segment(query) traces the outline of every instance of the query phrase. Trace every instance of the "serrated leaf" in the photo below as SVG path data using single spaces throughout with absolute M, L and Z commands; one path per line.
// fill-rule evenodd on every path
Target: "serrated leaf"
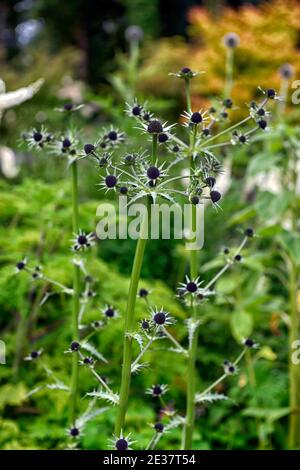
M 227 395 L 216 393 L 212 393 L 204 394 L 198 393 L 200 394 L 196 394 L 195 398 L 195 402 L 198 403 L 203 403 L 205 402 L 212 403 L 216 401 L 221 401 L 230 399 L 226 396 Z

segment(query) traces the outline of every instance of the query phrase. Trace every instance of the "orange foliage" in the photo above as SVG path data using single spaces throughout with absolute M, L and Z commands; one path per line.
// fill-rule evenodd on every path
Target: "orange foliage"
M 190 42 L 186 42 L 179 38 L 161 39 L 155 44 L 147 45 L 143 52 L 144 61 L 141 73 L 141 85 L 144 91 L 153 93 L 158 92 L 167 96 L 174 96 L 182 85 L 180 81 L 168 76 L 168 72 L 174 72 L 186 66 L 196 70 L 205 70 L 206 74 L 193 81 L 193 92 L 199 95 L 194 98 L 199 104 L 209 96 L 222 94 L 224 87 L 225 63 L 226 51 L 222 41 L 223 36 L 229 32 L 236 32 L 240 37 L 240 44 L 234 52 L 234 79 L 233 98 L 237 104 L 242 104 L 251 100 L 257 93 L 257 86 L 279 88 L 280 80 L 278 69 L 284 63 L 290 63 L 294 66 L 297 76 L 300 71 L 299 50 L 297 49 L 300 30 L 300 3 L 296 0 L 276 0 L 272 2 L 264 3 L 257 7 L 247 5 L 235 10 L 227 7 L 222 10 L 222 14 L 216 18 L 205 8 L 197 7 L 192 8 L 188 14 Z

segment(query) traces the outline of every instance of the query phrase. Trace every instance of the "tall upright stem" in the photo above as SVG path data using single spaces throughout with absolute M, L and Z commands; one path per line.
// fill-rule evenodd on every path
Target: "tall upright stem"
M 74 264 L 73 267 L 73 296 L 72 319 L 72 341 L 79 341 L 79 336 L 78 319 L 80 304 L 80 267 Z M 78 384 L 78 376 L 79 366 L 77 354 L 73 352 L 72 363 L 71 388 L 70 405 L 70 420 L 72 425 L 75 425 L 77 406 Z M 71 165 L 72 177 L 72 224 L 73 232 L 77 234 L 79 231 L 78 197 L 78 172 L 77 163 L 76 161 Z
M 131 334 L 134 330 L 135 324 L 135 314 L 134 316 L 136 302 L 137 292 L 143 258 L 148 236 L 148 214 L 145 212 L 141 226 L 140 233 L 140 237 L 137 243 L 131 276 L 128 297 L 127 307 L 125 315 L 124 336 L 123 360 L 121 382 L 119 403 L 116 422 L 115 425 L 115 435 L 119 437 L 124 428 L 125 420 L 127 409 L 131 378 L 132 350 L 132 343 L 133 339 Z
M 132 270 L 128 298 L 127 307 L 125 315 L 124 336 L 123 360 L 119 404 L 115 426 L 115 433 L 118 437 L 124 429 L 125 420 L 128 404 L 128 400 L 130 388 L 132 359 L 132 338 L 131 334 L 134 330 L 135 324 L 135 317 L 134 315 L 138 286 L 144 254 L 150 228 L 149 224 L 151 211 L 151 197 L 148 195 L 147 202 L 147 208 L 142 221 L 140 229 L 140 236 L 136 246 L 135 255 Z M 155 166 L 157 159 L 157 135 L 155 134 L 152 139 L 152 146 L 151 163 Z
M 295 348 L 295 341 L 299 339 L 299 315 L 297 305 L 297 275 L 298 271 L 295 263 L 291 260 L 290 272 L 289 275 L 290 297 L 290 318 L 289 341 L 289 377 L 290 385 L 289 389 L 290 393 L 290 409 L 291 409 L 289 421 L 289 430 L 288 443 L 290 449 L 296 449 L 300 444 L 300 369 L 299 364 L 292 362 L 292 354 Z
M 195 403 L 196 381 L 196 369 L 195 371 L 198 341 L 198 327 L 196 327 L 189 345 L 188 355 L 187 376 L 187 393 L 186 416 L 185 425 L 183 431 L 183 449 L 187 450 L 192 448 L 192 442 L 195 418 Z M 190 265 L 190 278 L 195 279 L 198 274 L 198 252 L 195 250 L 191 250 L 189 255 Z M 196 140 L 197 130 L 196 127 L 190 135 L 190 175 L 192 175 L 194 170 L 194 163 L 193 154 Z M 187 107 L 188 112 L 191 112 L 191 98 L 189 80 L 185 80 Z M 191 233 L 195 233 L 197 228 L 196 223 L 196 207 L 192 205 L 192 215 L 190 224 L 191 226 Z M 197 310 L 196 306 L 191 307 L 193 311 L 192 314 L 195 321 L 197 317 Z
M 232 89 L 233 85 L 233 67 L 234 53 L 232 48 L 228 47 L 227 49 L 226 62 L 226 78 L 224 90 L 224 98 L 230 98 L 231 96 Z
M 291 256 L 288 268 L 289 276 L 289 294 L 290 314 L 289 337 L 289 398 L 290 410 L 289 422 L 288 445 L 291 450 L 299 447 L 300 443 L 300 369 L 299 364 L 292 362 L 292 354 L 295 348 L 295 341 L 299 340 L 300 314 L 297 302 L 297 296 L 299 269 L 294 259 Z M 292 229 L 295 234 L 297 232 L 298 208 L 294 202 L 291 207 L 291 217 Z M 294 156 L 292 170 L 291 171 L 293 194 L 296 194 L 297 176 L 297 162 L 295 154 Z

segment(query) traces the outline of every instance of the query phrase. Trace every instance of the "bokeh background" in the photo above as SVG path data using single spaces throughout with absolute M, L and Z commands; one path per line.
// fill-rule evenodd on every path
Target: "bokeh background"
M 38 93 L 22 105 L 1 111 L 0 144 L 0 337 L 7 345 L 7 365 L 0 365 L 0 449 L 48 449 L 65 448 L 68 398 L 66 392 L 46 390 L 27 398 L 28 392 L 46 381 L 45 372 L 38 364 L 24 362 L 23 357 L 32 350 L 44 349 L 43 360 L 63 381 L 68 382 L 72 362 L 63 353 L 70 341 L 70 303 L 66 296 L 56 295 L 40 308 L 39 303 L 45 288 L 42 284 L 34 284 L 25 276 L 13 275 L 15 263 L 25 256 L 45 266 L 50 277 L 71 285 L 69 264 L 70 214 L 70 190 L 65 161 L 28 151 L 21 142 L 22 133 L 35 126 L 58 130 L 65 126 L 64 115 L 54 110 L 67 102 L 86 105 L 73 117 L 77 126 L 82 129 L 83 142 L 93 141 L 104 126 L 111 124 L 127 132 L 132 150 L 146 145 L 124 113 L 125 103 L 136 96 L 148 101 L 150 109 L 170 122 L 177 122 L 185 105 L 182 82 L 167 75 L 185 66 L 207 72 L 192 82 L 192 100 L 194 109 L 209 106 L 224 90 L 226 52 L 222 42 L 223 35 L 232 31 L 240 36 L 240 46 L 235 50 L 233 100 L 235 105 L 233 122 L 245 114 L 246 103 L 259 97 L 258 87 L 281 89 L 287 83 L 286 107 L 280 109 L 274 102 L 271 131 L 248 146 L 233 148 L 221 154 L 226 171 L 221 185 L 225 194 L 221 211 L 206 210 L 205 246 L 201 253 L 201 276 L 207 280 L 222 261 L 219 255 L 225 246 L 234 246 L 241 238 L 240 230 L 251 224 L 257 233 L 242 263 L 218 282 L 218 298 L 204 307 L 205 322 L 200 329 L 198 361 L 199 387 L 205 387 L 221 373 L 223 359 L 236 357 L 242 337 L 254 335 L 261 347 L 243 365 L 238 376 L 220 386 L 219 392 L 228 394 L 233 400 L 197 408 L 196 449 L 285 449 L 287 445 L 289 406 L 289 334 L 291 310 L 300 311 L 298 281 L 300 260 L 298 170 L 299 105 L 291 104 L 291 81 L 299 77 L 300 5 L 296 0 L 239 2 L 183 0 L 166 1 L 132 0 L 114 1 L 0 0 L 0 75 L 8 92 L 27 85 L 42 77 L 45 81 Z M 132 433 L 140 436 L 140 446 L 145 445 L 153 433 L 148 425 L 159 415 L 159 405 L 143 392 L 153 382 L 169 384 L 168 404 L 184 411 L 185 364 L 164 350 L 153 350 L 148 360 L 156 366 L 134 378 L 128 426 Z M 86 317 L 90 321 L 97 319 L 104 304 L 111 304 L 124 311 L 135 242 L 102 241 L 88 258 L 99 290 Z M 142 286 L 151 288 L 152 303 L 164 305 L 181 323 L 187 314 L 173 296 L 178 282 L 183 280 L 187 264 L 183 245 L 178 241 L 161 240 L 149 245 L 142 271 Z M 83 163 L 80 177 L 81 219 L 83 228 L 88 231 L 95 230 L 97 205 L 106 198 L 96 187 L 100 177 L 91 165 Z M 95 343 L 111 361 L 101 372 L 115 384 L 120 376 L 122 319 L 118 319 L 96 337 Z M 105 449 L 113 427 L 114 413 L 113 409 L 89 423 L 80 444 L 87 449 Z M 139 25 L 143 31 L 137 55 L 132 56 L 125 32 L 132 25 Z M 181 433 L 176 429 L 164 438 L 160 448 L 178 448 Z M 83 370 L 81 383 L 82 395 L 94 387 L 93 379 Z M 293 66 L 293 78 L 284 81 L 278 70 L 286 62 Z M 139 299 L 136 310 L 141 319 L 145 314 L 145 304 Z M 184 340 L 186 331 L 176 328 L 173 333 Z

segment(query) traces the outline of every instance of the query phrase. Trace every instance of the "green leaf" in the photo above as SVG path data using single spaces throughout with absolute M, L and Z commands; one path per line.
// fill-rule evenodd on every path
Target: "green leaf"
M 248 408 L 243 411 L 243 415 L 246 416 L 256 418 L 264 419 L 268 421 L 273 422 L 278 420 L 284 417 L 290 413 L 290 408 L 288 407 L 284 407 L 282 408 L 274 409 L 252 408 Z
M 251 335 L 253 328 L 253 321 L 251 316 L 249 313 L 241 311 L 242 312 L 234 312 L 231 316 L 230 320 L 231 330 L 233 335 L 235 339 L 239 342 L 244 338 L 251 336 Z
M 290 191 L 287 190 L 278 195 L 266 191 L 258 194 L 257 199 L 255 203 L 255 207 L 260 218 L 265 222 L 271 220 L 278 221 L 284 213 L 288 208 L 290 204 L 292 195 Z
M 285 231 L 279 236 L 279 240 L 286 251 L 294 262 L 298 265 L 300 265 L 300 235 L 296 233 L 288 232 Z
M 247 173 L 249 177 L 254 176 L 259 173 L 269 171 L 274 168 L 280 159 L 280 156 L 276 155 L 273 155 L 269 153 L 267 153 L 263 152 L 258 154 L 253 158 L 252 158 L 248 167 Z

